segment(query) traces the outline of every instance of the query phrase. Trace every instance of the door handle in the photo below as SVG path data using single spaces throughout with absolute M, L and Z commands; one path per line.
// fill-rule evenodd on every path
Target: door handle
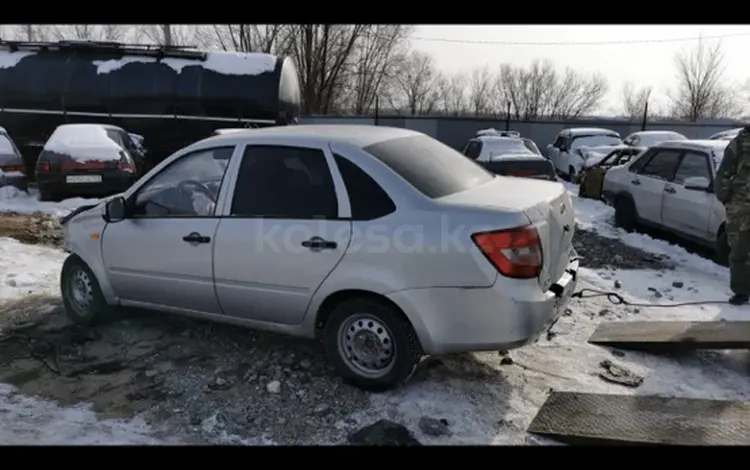
M 190 243 L 208 243 L 211 241 L 211 237 L 203 236 L 197 232 L 192 232 L 184 237 L 182 237 L 183 241 Z
M 635 179 L 630 182 L 634 185 L 639 185 L 642 183 L 639 180 Z
M 325 249 L 337 249 L 337 243 L 333 241 L 327 241 L 320 237 L 315 236 L 301 243 L 302 246 L 310 249 L 314 251 L 319 251 Z
M 664 191 L 667 193 L 673 194 L 677 192 L 676 191 L 675 188 L 669 186 L 667 187 L 666 187 Z

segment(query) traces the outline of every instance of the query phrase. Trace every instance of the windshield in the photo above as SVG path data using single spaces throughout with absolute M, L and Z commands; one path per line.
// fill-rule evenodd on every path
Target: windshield
M 536 155 L 542 155 L 540 150 L 532 140 L 524 138 L 522 140 L 526 148 Z
M 366 147 L 363 149 L 389 167 L 420 192 L 431 198 L 437 198 L 473 188 L 491 180 L 496 176 L 452 148 L 426 135 L 415 135 L 383 141 Z
M 687 140 L 687 138 L 681 134 L 669 132 L 653 134 L 644 134 L 640 136 L 641 138 L 638 146 L 652 146 L 664 141 Z
M 500 139 L 487 141 L 491 155 L 495 156 L 500 155 L 509 154 L 530 153 L 531 151 L 523 141 L 519 139 L 507 138 L 509 139 Z
M 571 145 L 571 149 L 579 148 L 584 146 L 588 147 L 609 146 L 623 145 L 621 140 L 618 136 L 601 134 L 602 135 L 586 135 L 573 137 L 573 140 Z

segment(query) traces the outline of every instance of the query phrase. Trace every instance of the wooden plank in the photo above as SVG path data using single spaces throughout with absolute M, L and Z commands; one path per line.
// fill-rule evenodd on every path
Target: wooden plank
M 637 321 L 633 322 L 606 322 L 599 325 L 587 342 L 593 344 L 610 346 L 622 349 L 653 350 L 670 351 L 708 349 L 750 349 L 750 321 L 689 322 L 685 321 Z
M 650 396 L 597 394 L 553 391 L 537 414 L 529 427 L 528 432 L 541 435 L 566 443 L 576 445 L 664 445 L 750 445 L 750 403 L 731 401 Z

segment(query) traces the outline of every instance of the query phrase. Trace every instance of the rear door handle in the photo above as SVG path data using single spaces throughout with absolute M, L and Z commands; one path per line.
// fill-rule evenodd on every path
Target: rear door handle
M 191 233 L 183 237 L 183 241 L 190 243 L 208 243 L 211 241 L 211 237 L 203 236 L 197 232 L 191 232 Z
M 639 180 L 635 179 L 630 182 L 634 185 L 639 185 L 642 183 Z
M 302 246 L 310 249 L 314 251 L 319 251 L 325 249 L 337 249 L 337 243 L 333 241 L 327 241 L 320 237 L 315 236 L 301 243 Z
M 668 186 L 667 186 L 664 191 L 667 193 L 673 194 L 676 193 L 676 192 L 675 188 Z

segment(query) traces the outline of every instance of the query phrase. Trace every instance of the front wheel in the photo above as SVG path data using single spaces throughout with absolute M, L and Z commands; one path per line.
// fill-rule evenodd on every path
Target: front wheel
M 615 225 L 622 228 L 628 232 L 632 232 L 636 227 L 636 215 L 634 203 L 629 198 L 619 197 L 615 203 Z
M 364 390 L 371 391 L 384 391 L 399 386 L 408 380 L 415 371 L 421 356 L 421 349 L 411 326 L 393 306 L 374 299 L 363 298 L 345 301 L 335 307 L 325 327 L 323 339 L 329 356 L 338 374 L 346 381 Z
M 113 308 L 106 303 L 96 278 L 91 270 L 81 258 L 73 254 L 68 257 L 63 264 L 61 276 L 61 291 L 63 303 L 68 316 L 74 323 L 84 326 L 91 326 L 112 318 Z

